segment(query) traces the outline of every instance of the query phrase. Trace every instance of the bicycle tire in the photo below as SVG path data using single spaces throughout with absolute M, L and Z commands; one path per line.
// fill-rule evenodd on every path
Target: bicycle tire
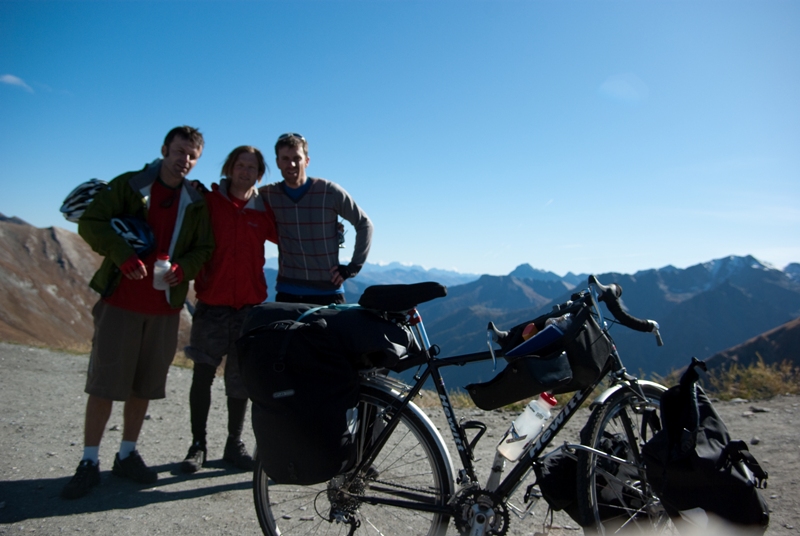
M 310 534 L 317 536 L 346 534 L 357 523 L 354 534 L 398 534 L 444 536 L 451 517 L 437 513 L 424 512 L 393 506 L 368 504 L 341 490 L 342 476 L 338 476 L 328 482 L 311 486 L 279 485 L 270 481 L 257 458 L 253 484 L 255 506 L 262 531 L 267 536 Z M 437 505 L 444 505 L 454 492 L 451 461 L 440 435 L 428 418 L 415 405 L 410 404 L 400 416 L 400 421 L 371 467 L 353 481 L 349 491 L 385 498 L 406 499 L 409 493 L 424 496 Z M 376 386 L 362 384 L 359 405 L 360 427 L 378 426 L 387 416 L 386 408 L 398 405 L 398 398 Z M 341 507 L 332 509 L 331 496 Z
M 582 434 L 582 444 L 630 462 L 625 464 L 584 451 L 578 451 L 578 508 L 585 534 L 677 534 L 677 530 L 669 515 L 648 484 L 641 455 L 641 446 L 660 429 L 660 399 L 664 389 L 654 385 L 640 384 L 646 400 L 627 387 L 623 387 L 602 404 L 594 409 Z

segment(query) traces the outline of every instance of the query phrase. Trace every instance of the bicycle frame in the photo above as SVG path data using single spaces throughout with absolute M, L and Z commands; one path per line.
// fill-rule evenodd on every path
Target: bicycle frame
M 616 528 L 630 523 L 658 528 L 667 515 L 648 481 L 641 447 L 661 429 L 660 398 L 666 388 L 626 373 L 608 327 L 617 324 L 639 332 L 654 332 L 661 346 L 657 323 L 629 315 L 620 302 L 622 287 L 614 283 L 604 285 L 589 275 L 589 287 L 574 291 L 570 298 L 532 321 L 540 331 L 554 322 L 561 330 L 560 340 L 547 339 L 553 328 L 544 335 L 521 346 L 528 322 L 502 332 L 490 322 L 487 328 L 488 351 L 441 358 L 439 347 L 431 343 L 416 305 L 447 295 L 439 283 L 380 286 L 365 294 L 355 313 L 379 316 L 407 332 L 400 338 L 403 358 L 390 360 L 390 371 L 404 374 L 402 379 L 379 367 L 360 371 L 362 390 L 354 413 L 359 418 L 351 430 L 353 466 L 326 482 L 299 485 L 271 480 L 261 458 L 254 479 L 254 495 L 259 522 L 264 533 L 275 535 L 298 529 L 328 534 L 392 533 L 402 525 L 415 533 L 444 536 L 453 521 L 459 533 L 475 536 L 505 533 L 511 525 L 511 513 L 518 519 L 540 518 L 540 499 L 546 498 L 549 507 L 565 504 L 567 513 L 581 525 Z M 532 434 L 519 438 L 523 451 L 517 461 L 510 462 L 497 451 L 497 438 L 479 445 L 489 428 L 481 421 L 458 416 L 446 387 L 444 368 L 497 360 L 502 356 L 510 365 L 491 381 L 467 386 L 478 407 L 489 410 L 539 394 L 543 390 L 570 394 L 568 401 Z M 592 404 L 579 440 L 570 429 L 568 441 L 552 444 L 601 384 L 611 384 Z M 453 441 L 430 419 L 432 409 L 422 410 L 414 401 L 430 381 Z M 575 472 L 574 491 L 572 479 L 565 481 L 562 472 Z M 570 485 L 562 501 L 560 484 Z M 605 316 L 598 306 L 600 300 L 609 308 Z
M 405 389 L 397 407 L 392 407 L 391 411 L 398 414 L 417 396 L 428 379 L 432 379 L 461 463 L 457 476 L 457 483 L 463 485 L 477 485 L 478 480 L 474 464 L 473 446 L 466 434 L 467 429 L 457 420 L 440 369 L 494 359 L 492 350 L 444 358 L 435 358 L 438 348 L 430 346 L 421 317 L 415 309 L 408 313 L 409 324 L 423 349 L 422 357 L 402 370 L 418 365 L 422 368 L 414 377 L 415 381 L 411 386 L 403 385 Z M 524 455 L 510 470 L 506 476 L 493 491 L 505 499 L 509 498 L 524 480 L 533 467 L 533 463 L 544 451 L 572 417 L 575 412 L 609 373 L 610 368 L 593 384 L 577 392 L 542 432 Z M 424 511 L 445 513 L 449 511 L 447 505 L 432 504 L 429 497 L 416 497 L 408 493 L 407 500 L 399 499 L 395 500 L 365 496 L 359 499 L 372 504 L 384 504 Z M 357 474 L 372 463 L 395 428 L 398 419 L 392 417 L 355 468 L 354 474 Z M 610 363 L 620 362 L 618 358 Z
M 396 382 L 403 392 L 397 406 L 389 408 L 394 414 L 357 465 L 353 474 L 357 474 L 372 464 L 400 420 L 396 418 L 419 393 L 428 379 L 432 380 L 462 466 L 457 472 L 456 483 L 464 487 L 479 485 L 474 463 L 474 446 L 482 435 L 482 431 L 470 442 L 466 432 L 468 428 L 457 420 L 441 371 L 443 368 L 496 359 L 490 343 L 488 351 L 437 359 L 438 348 L 430 344 L 421 316 L 415 308 L 407 313 L 407 321 L 422 352 L 404 364 L 400 371 L 420 366 L 411 386 L 401 382 Z M 504 478 L 497 475 L 491 476 L 486 488 L 507 501 L 519 487 L 533 468 L 534 462 L 539 458 L 596 388 L 607 377 L 612 377 L 612 386 L 596 399 L 601 403 L 618 390 L 625 388 L 631 389 L 645 399 L 640 383 L 653 383 L 639 380 L 628 374 L 623 366 L 616 347 L 612 345 L 611 357 L 605 370 L 592 384 L 576 392 L 540 434 L 522 457 L 511 466 Z M 359 497 L 363 502 L 445 514 L 450 513 L 450 504 L 458 493 L 445 504 L 435 504 L 429 497 L 403 492 L 403 498 L 393 499 L 365 496 Z M 590 294 L 584 298 L 592 308 L 602 330 L 608 335 L 608 327 L 598 304 L 596 289 L 590 285 Z M 616 463 L 630 463 L 586 446 L 564 442 L 566 451 L 587 450 L 600 457 L 613 459 Z M 492 468 L 492 472 L 504 473 L 505 460 L 501 466 Z

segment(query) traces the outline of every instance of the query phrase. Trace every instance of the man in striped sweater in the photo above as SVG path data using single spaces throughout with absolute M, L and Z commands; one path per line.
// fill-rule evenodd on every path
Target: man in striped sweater
M 341 186 L 325 179 L 307 177 L 306 171 L 309 161 L 307 140 L 296 132 L 280 135 L 275 146 L 276 162 L 284 180 L 262 187 L 260 192 L 275 214 L 278 233 L 279 269 L 276 286 L 276 302 L 295 302 L 328 305 L 334 303 L 345 303 L 343 283 L 347 279 L 356 275 L 364 265 L 370 248 L 373 227 L 369 218 Z M 357 232 L 353 255 L 348 264 L 339 264 L 339 217 L 351 223 Z

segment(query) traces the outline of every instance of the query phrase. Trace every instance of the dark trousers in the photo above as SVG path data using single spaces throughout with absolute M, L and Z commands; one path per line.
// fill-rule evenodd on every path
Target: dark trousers
M 203 363 L 194 363 L 193 378 L 190 390 L 190 411 L 193 442 L 206 445 L 206 426 L 211 404 L 211 387 L 216 374 L 217 367 Z M 230 439 L 238 441 L 242 435 L 248 399 L 227 397 L 228 421 L 228 435 Z

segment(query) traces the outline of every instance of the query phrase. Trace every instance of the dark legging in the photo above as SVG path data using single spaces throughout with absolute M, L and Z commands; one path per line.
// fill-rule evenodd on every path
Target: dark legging
M 192 383 L 190 391 L 190 407 L 193 442 L 206 445 L 206 426 L 211 404 L 211 387 L 216 374 L 216 366 L 195 362 Z M 239 440 L 243 430 L 247 404 L 247 399 L 242 399 L 227 397 L 228 417 L 228 434 L 230 439 Z

